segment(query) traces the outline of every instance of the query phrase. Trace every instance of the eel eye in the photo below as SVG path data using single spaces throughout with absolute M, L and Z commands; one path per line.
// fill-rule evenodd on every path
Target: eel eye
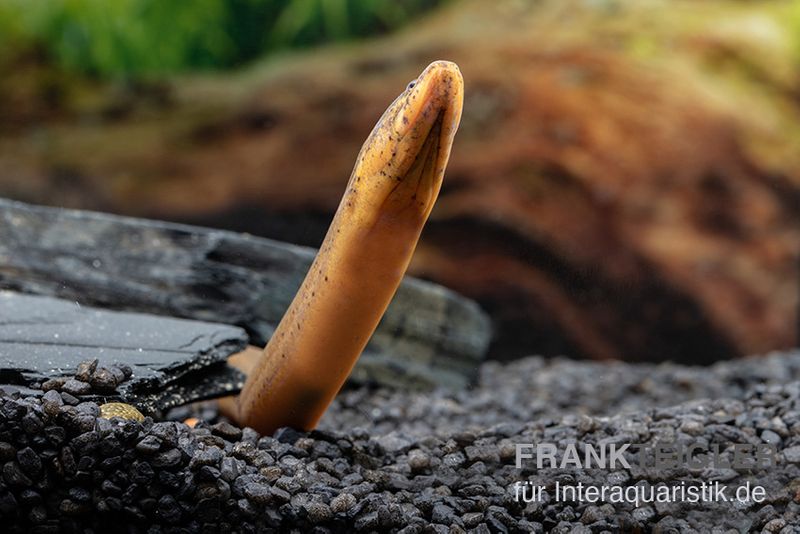
M 414 81 L 409 82 L 407 86 L 407 90 L 412 88 L 416 86 L 417 80 L 412 80 Z

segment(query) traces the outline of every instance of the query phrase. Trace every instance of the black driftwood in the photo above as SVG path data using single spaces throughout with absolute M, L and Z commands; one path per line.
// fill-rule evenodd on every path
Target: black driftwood
M 187 402 L 233 393 L 241 386 L 241 376 L 226 365 L 226 358 L 244 348 L 247 343 L 246 333 L 240 328 L 227 325 L 135 313 L 107 311 L 84 306 L 72 301 L 0 291 L 0 383 L 27 386 L 54 378 L 73 375 L 80 361 L 97 359 L 102 367 L 124 362 L 134 370 L 131 378 L 118 387 L 108 398 L 119 398 L 135 403 L 146 410 L 163 409 Z
M 93 306 L 238 325 L 248 332 L 251 344 L 264 345 L 298 288 L 314 256 L 314 249 L 224 231 L 82 211 L 36 206 L 0 199 L 0 287 L 27 293 L 60 297 Z M 354 372 L 353 378 L 406 387 L 440 385 L 463 387 L 472 379 L 489 343 L 490 329 L 489 320 L 476 304 L 438 285 L 406 278 Z

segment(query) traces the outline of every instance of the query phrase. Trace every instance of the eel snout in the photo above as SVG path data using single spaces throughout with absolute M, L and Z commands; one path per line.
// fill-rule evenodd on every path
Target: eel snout
M 423 221 L 428 217 L 439 191 L 455 133 L 460 121 L 463 104 L 463 78 L 457 64 L 446 61 L 434 61 L 422 72 L 388 108 L 376 125 L 362 149 L 348 187 L 354 189 L 369 190 L 369 194 L 351 200 L 355 217 L 366 229 L 378 221 L 374 217 L 381 215 L 381 221 L 395 221 L 414 216 Z
M 463 78 L 457 64 L 446 61 L 437 61 L 430 64 L 417 79 L 410 83 L 404 94 L 400 97 L 401 103 L 392 125 L 396 134 L 402 138 L 408 135 L 415 140 L 425 137 L 435 121 L 440 119 L 444 127 L 439 135 L 452 138 L 459 123 L 463 102 Z

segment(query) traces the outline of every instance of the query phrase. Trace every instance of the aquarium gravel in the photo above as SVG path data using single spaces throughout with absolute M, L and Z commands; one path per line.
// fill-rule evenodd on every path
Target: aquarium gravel
M 6 532 L 406 532 L 724 532 L 735 531 L 798 532 L 800 521 L 800 386 L 800 354 L 790 353 L 718 364 L 710 368 L 594 363 L 529 358 L 507 364 L 485 363 L 479 383 L 468 392 L 402 392 L 364 386 L 343 391 L 318 430 L 306 433 L 284 428 L 266 437 L 219 419 L 211 406 L 178 409 L 158 419 L 178 419 L 192 413 L 207 416 L 192 428 L 179 421 L 146 419 L 142 422 L 98 418 L 99 404 L 80 399 L 105 382 L 90 380 L 83 365 L 75 380 L 89 384 L 90 390 L 69 381 L 45 386 L 50 389 L 40 396 L 13 392 L 0 395 L 0 515 Z M 665 471 L 632 464 L 630 468 L 538 468 L 526 462 L 517 468 L 517 445 L 541 443 L 595 445 L 613 443 L 654 443 L 662 438 L 699 442 L 728 451 L 733 444 L 772 444 L 777 452 L 775 466 L 749 469 L 679 467 Z M 760 502 L 557 502 L 554 484 L 613 485 L 646 489 L 679 482 L 689 484 L 761 485 L 766 493 Z M 525 483 L 546 488 L 540 498 L 529 502 L 519 498 L 518 486 Z M 110 366 L 107 373 L 118 378 L 126 373 Z

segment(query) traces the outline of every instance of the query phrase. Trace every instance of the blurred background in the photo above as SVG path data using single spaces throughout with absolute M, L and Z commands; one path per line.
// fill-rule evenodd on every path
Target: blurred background
M 508 359 L 534 353 L 584 358 L 705 363 L 796 346 L 800 201 L 800 2 L 783 0 L 448 0 L 197 0 L 191 3 L 156 0 L 0 0 L 0 196 L 38 204 L 82 208 L 225 228 L 316 247 L 321 242 L 363 141 L 384 109 L 431 60 L 446 59 L 459 63 L 467 85 L 464 115 L 442 192 L 412 263 L 411 274 L 446 285 L 478 301 L 494 320 L 493 358 Z

